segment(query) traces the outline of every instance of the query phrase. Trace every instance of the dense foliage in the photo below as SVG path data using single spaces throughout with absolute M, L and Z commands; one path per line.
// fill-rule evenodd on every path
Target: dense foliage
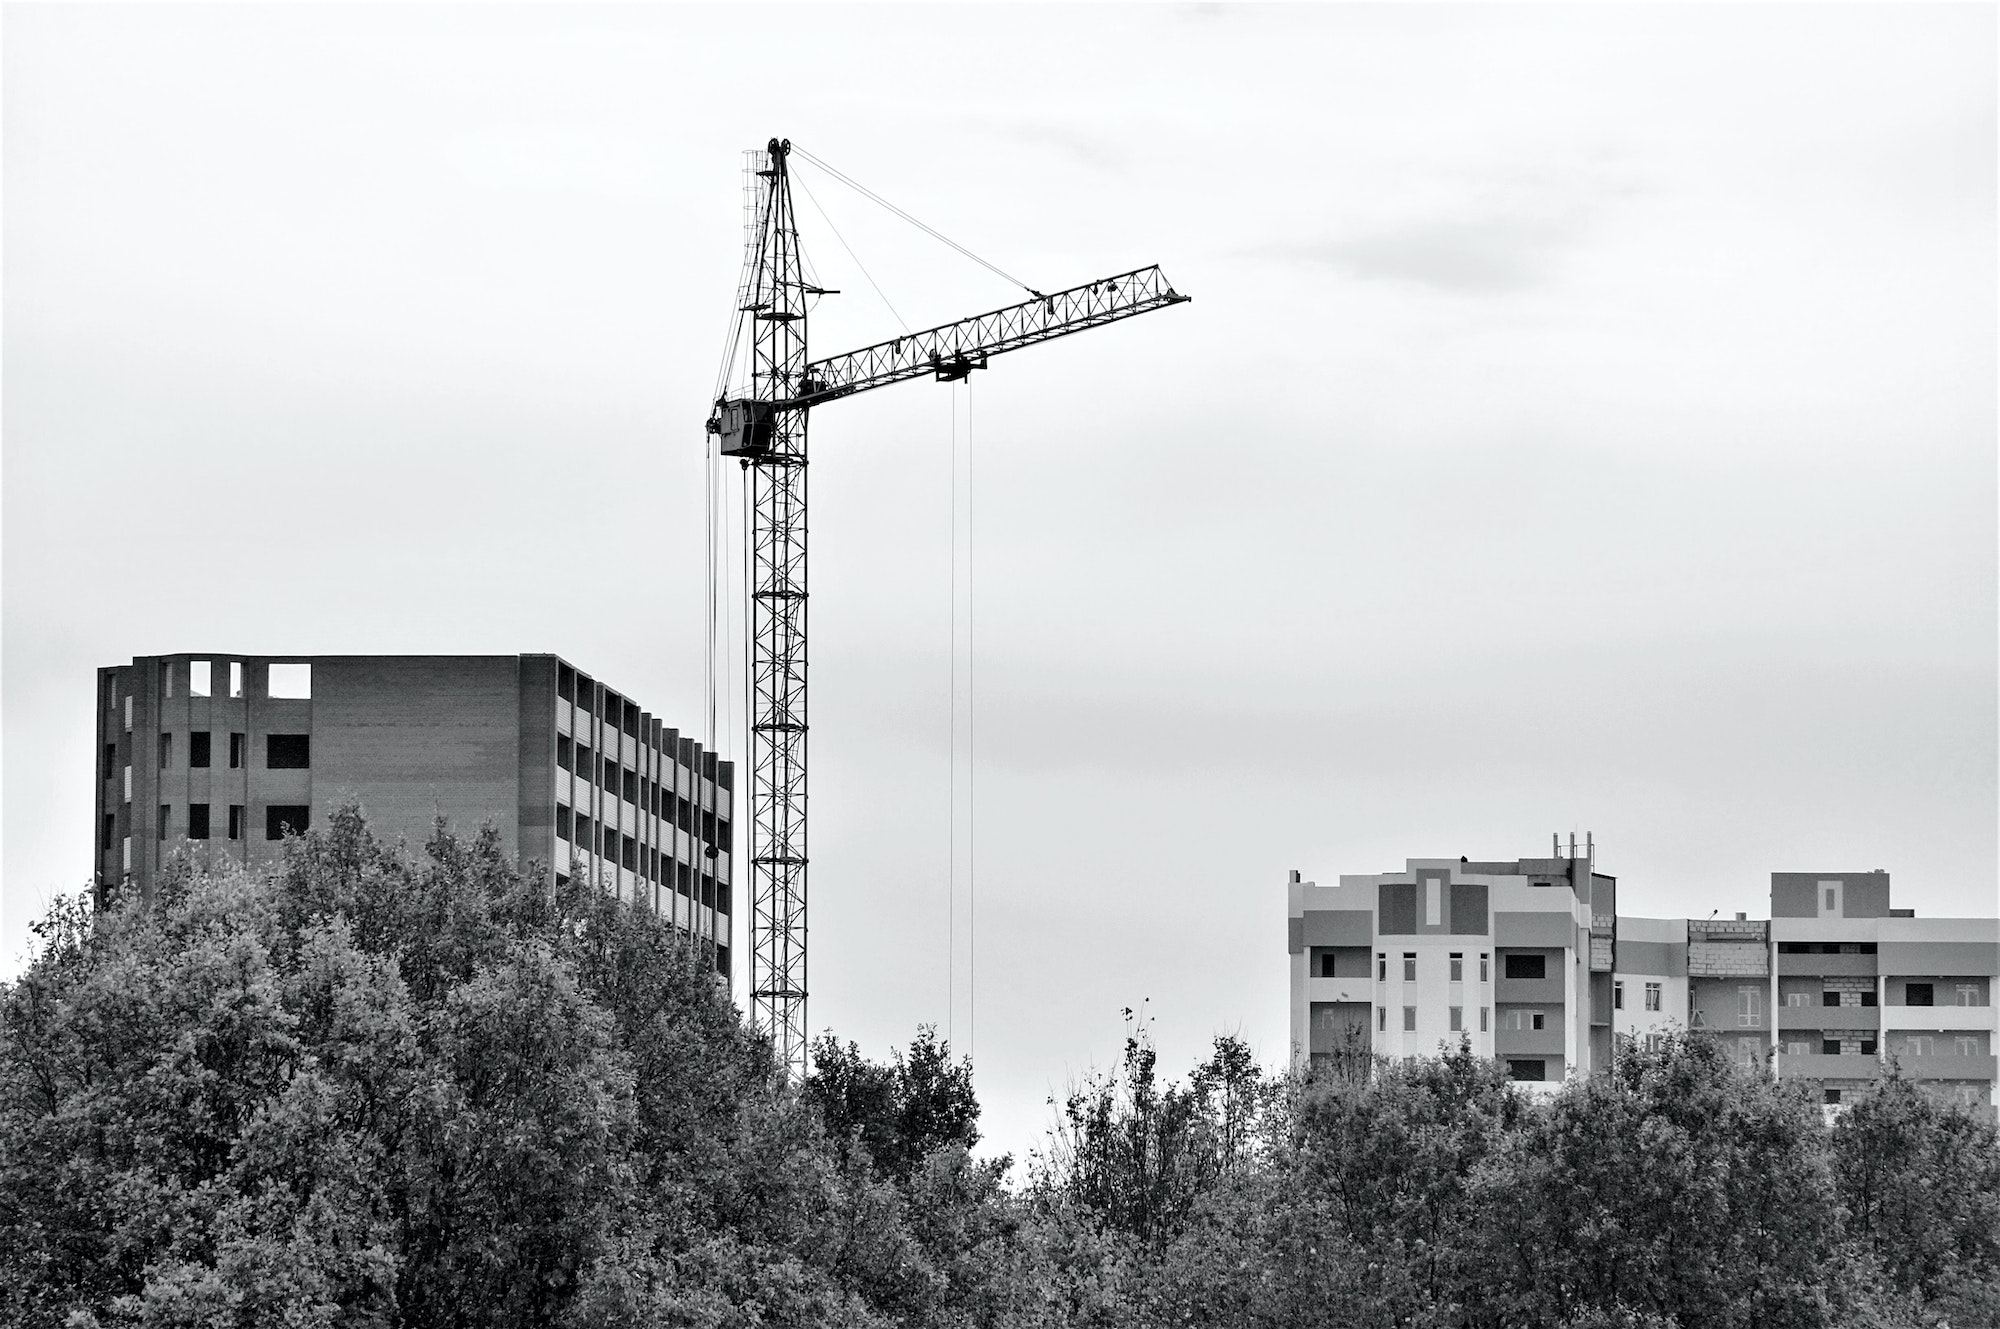
M 150 903 L 59 904 L 41 925 L 38 958 L 0 1001 L 0 1322 L 30 1326 L 1159 1326 L 1782 1326 L 1990 1324 L 2000 1321 L 2000 1156 L 1993 1126 L 1892 1078 L 1829 1128 L 1798 1087 L 1739 1073 L 1699 1038 L 1623 1057 L 1614 1073 L 1531 1099 L 1466 1051 L 1391 1066 L 1350 1059 L 1316 1083 L 1267 1076 L 1232 1038 L 1180 1083 L 1163 1081 L 1151 1044 L 1136 1032 L 1117 1067 L 1066 1094 L 1045 1148 L 1010 1182 L 1010 1160 L 980 1160 L 971 1067 L 928 1030 L 884 1064 L 826 1037 L 806 1085 L 790 1090 L 700 960 L 654 919 L 587 890 L 524 885 L 490 832 L 465 843 L 441 829 L 419 856 L 379 845 L 351 809 L 293 845 L 273 876 L 172 874 Z

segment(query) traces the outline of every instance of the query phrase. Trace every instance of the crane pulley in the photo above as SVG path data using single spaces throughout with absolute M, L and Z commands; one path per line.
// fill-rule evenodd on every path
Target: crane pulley
M 720 454 L 740 460 L 749 486 L 747 752 L 749 772 L 747 838 L 751 915 L 750 999 L 753 1024 L 771 1036 L 778 1055 L 795 1080 L 806 1073 L 807 931 L 806 448 L 810 408 L 857 393 L 925 376 L 947 382 L 962 380 L 1000 354 L 1187 301 L 1154 266 L 1115 275 L 819 361 L 807 360 L 807 314 L 811 298 L 832 292 L 805 279 L 790 191 L 790 141 L 774 139 L 751 156 L 747 255 L 736 309 L 753 323 L 748 389 L 719 397 L 707 426 Z

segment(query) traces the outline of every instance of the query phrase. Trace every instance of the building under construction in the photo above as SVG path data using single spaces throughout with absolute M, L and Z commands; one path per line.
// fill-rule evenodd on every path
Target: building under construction
M 342 803 L 359 803 L 378 838 L 422 844 L 440 815 L 465 833 L 490 820 L 521 866 L 556 881 L 580 873 L 627 901 L 650 907 L 710 946 L 719 972 L 730 972 L 732 767 L 628 698 L 553 656 L 246 656 L 190 654 L 142 657 L 98 672 L 96 813 L 98 889 L 148 891 L 170 854 L 187 854 L 199 867 L 266 866 L 279 860 L 284 835 L 319 825 Z

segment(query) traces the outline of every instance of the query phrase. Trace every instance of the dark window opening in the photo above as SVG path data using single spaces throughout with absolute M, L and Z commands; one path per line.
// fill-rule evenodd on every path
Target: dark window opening
M 1877 994 L 1872 991 L 1867 991 L 1860 994 L 1861 998 L 1860 1003 L 1863 1007 L 1875 1007 L 1878 1005 Z
M 1933 984 L 1912 982 L 1905 985 L 1905 1006 L 1932 1006 L 1934 1001 Z
M 602 758 L 602 765 L 600 777 L 598 782 L 601 786 L 615 794 L 620 787 L 618 768 L 614 757 L 607 755 Z
M 104 744 L 104 774 L 107 779 L 115 777 L 117 768 L 116 742 Z
M 623 712 L 623 731 L 628 735 L 636 739 L 639 733 L 640 711 L 638 706 L 626 701 Z
M 574 817 L 574 843 L 587 852 L 594 850 L 592 818 L 578 810 Z
M 1539 954 L 1510 954 L 1505 957 L 1504 976 L 1509 979 L 1546 979 L 1546 956 Z
M 159 808 L 159 815 L 157 825 L 157 838 L 162 841 L 167 840 L 171 809 L 170 805 L 162 804 Z
M 556 809 L 556 833 L 558 838 L 566 841 L 571 838 L 571 812 L 567 806 L 558 805 Z
M 714 879 L 704 875 L 701 879 L 700 893 L 700 902 L 707 907 L 713 907 L 715 902 L 714 889 Z
M 615 866 L 619 860 L 620 854 L 619 848 L 621 837 L 618 831 L 606 827 L 603 832 L 603 849 L 602 856 L 608 860 Z
M 173 735 L 169 733 L 160 733 L 159 738 L 159 768 L 168 769 L 172 764 L 172 743 Z
M 716 836 L 715 843 L 726 849 L 731 842 L 731 822 L 725 818 L 718 818 L 716 825 Z
M 233 841 L 242 839 L 244 834 L 245 807 L 241 805 L 230 805 L 228 812 L 227 838 Z
M 709 810 L 704 810 L 701 815 L 702 834 L 701 838 L 710 843 L 714 843 L 716 838 L 716 818 L 714 812 Z
M 579 738 L 576 742 L 574 752 L 574 772 L 588 779 L 592 778 L 595 772 L 595 753 Z
M 205 769 L 211 767 L 212 743 L 212 734 L 208 731 L 194 731 L 189 734 L 189 765 L 191 769 Z
M 718 881 L 716 887 L 716 908 L 718 912 L 726 915 L 731 913 L 730 894 L 730 888 L 727 882 Z
M 691 897 L 692 893 L 691 870 L 688 864 L 682 863 L 675 863 L 675 890 L 684 897 Z
M 303 835 L 309 827 L 309 807 L 305 805 L 268 805 L 266 809 L 266 839 L 275 841 L 284 838 L 285 834 Z
M 229 769 L 241 769 L 245 762 L 246 735 L 233 731 L 230 735 L 229 750 Z
M 102 820 L 102 843 L 100 848 L 104 851 L 108 851 L 115 847 L 115 835 L 116 819 L 114 813 L 105 813 Z
M 559 699 L 567 702 L 572 700 L 575 694 L 575 675 L 573 669 L 566 665 L 559 665 L 557 690 Z
M 1842 1090 L 1838 1088 L 1825 1088 L 1824 1093 L 1824 1103 L 1831 1105 L 1839 1105 L 1842 1101 Z
M 637 774 L 629 769 L 622 772 L 622 789 L 624 800 L 637 806 L 639 802 L 639 786 Z
M 1837 1007 L 1840 1003 L 1840 994 L 1835 991 L 1824 991 L 1822 994 L 1822 1005 L 1826 1007 Z
M 1509 1058 L 1507 1064 L 1509 1077 L 1516 1082 L 1544 1082 L 1547 1077 L 1545 1059 L 1519 1059 Z
M 557 737 L 556 754 L 557 763 L 560 769 L 569 772 L 572 768 L 572 740 L 566 736 Z
M 206 840 L 210 838 L 210 805 L 206 803 L 195 803 L 189 805 L 188 835 L 189 840 Z
M 277 734 L 267 734 L 267 769 L 306 769 L 310 767 L 310 734 Z
M 1821 1055 L 1841 1055 L 1841 1042 L 1837 1039 L 1823 1039 L 1821 1043 Z
M 1860 1043 L 1860 1051 L 1862 1055 L 1875 1055 L 1877 1052 L 1877 1042 L 1872 1039 L 1863 1039 Z
M 715 948 L 716 965 L 717 973 L 725 976 L 729 974 L 729 949 L 727 945 L 717 944 Z
M 637 840 L 625 836 L 622 840 L 622 864 L 626 870 L 636 872 L 638 868 L 637 856 L 638 850 Z

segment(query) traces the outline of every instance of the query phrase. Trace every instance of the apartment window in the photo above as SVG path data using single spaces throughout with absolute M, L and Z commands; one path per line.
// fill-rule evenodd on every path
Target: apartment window
M 639 790 L 638 777 L 636 773 L 628 769 L 622 772 L 622 784 L 623 796 L 626 801 L 635 805 L 639 804 Z
M 1662 1011 L 1663 984 L 1656 982 L 1645 983 L 1644 1000 L 1644 1007 L 1646 1011 L 1657 1012 Z
M 1479 957 L 1479 980 L 1482 984 L 1488 981 L 1488 955 L 1482 952 Z
M 1463 1007 L 1454 1005 L 1448 1008 L 1448 1027 L 1450 1032 L 1461 1032 L 1463 1028 Z
M 229 665 L 229 698 L 238 699 L 244 697 L 243 665 L 240 661 L 232 661 Z
M 306 662 L 271 663 L 267 668 L 267 696 L 274 699 L 310 699 L 312 695 L 311 664 Z
M 245 805 L 230 805 L 228 811 L 227 838 L 233 841 L 242 840 L 244 833 Z
M 309 807 L 302 805 L 269 805 L 266 809 L 266 840 L 281 840 L 286 834 L 303 835 L 309 827 Z
M 1877 995 L 1874 991 L 1859 992 L 1859 1005 L 1863 1007 L 1874 1007 L 1878 1006 Z
M 637 871 L 637 865 L 638 842 L 630 837 L 622 837 L 622 861 L 626 871 Z
M 1543 1082 L 1547 1079 L 1545 1059 L 1516 1059 L 1510 1058 L 1507 1062 L 1509 1077 L 1516 1082 Z
M 1433 878 L 1426 881 L 1426 894 L 1425 917 L 1426 926 L 1435 927 L 1441 925 L 1441 902 L 1442 886 L 1438 879 Z
M 573 669 L 566 665 L 559 665 L 557 696 L 565 702 L 572 701 L 575 693 L 575 677 Z
M 127 695 L 123 701 L 123 722 L 125 730 L 129 733 L 133 726 L 133 696 Z
M 1799 991 L 1794 991 L 1785 994 L 1785 1006 L 1790 1007 L 1804 1007 L 1809 1004 L 1807 998 L 1809 994 Z
M 1878 1046 L 1875 1039 L 1865 1037 L 1860 1040 L 1859 1049 L 1861 1054 L 1871 1056 L 1876 1055 Z
M 1746 1069 L 1755 1067 L 1760 1059 L 1762 1046 L 1759 1040 L 1748 1038 L 1738 1040 L 1738 1063 Z
M 1385 953 L 1378 953 L 1377 960 L 1377 981 L 1386 982 L 1386 964 L 1387 958 Z
M 192 731 L 189 735 L 189 765 L 191 769 L 205 769 L 211 766 L 212 735 L 210 731 Z
M 1824 1093 L 1824 1102 L 1829 1105 L 1839 1105 L 1842 1101 L 1842 1090 L 1838 1088 L 1825 1088 Z
M 1530 1015 L 1531 1029 L 1538 1031 L 1543 1030 L 1545 1026 L 1545 1013 L 1541 1011 L 1532 1011 Z
M 1826 887 L 1824 891 L 1824 912 L 1833 913 L 1837 911 L 1838 891 L 1836 887 Z
M 132 869 L 132 841 L 129 835 L 122 838 L 122 870 L 126 873 L 130 873 Z
M 566 736 L 558 736 L 556 746 L 556 758 L 559 768 L 569 772 L 572 768 L 572 740 Z
M 1624 1006 L 1625 990 L 1623 981 L 1613 980 L 1612 1003 L 1614 1010 L 1622 1010 Z
M 1417 956 L 1413 953 L 1402 953 L 1402 974 L 1404 982 L 1413 982 L 1417 979 L 1416 966 Z
M 1979 1041 L 1976 1036 L 1957 1036 L 1954 1040 L 1954 1047 L 1956 1055 L 1966 1057 L 1979 1055 Z
M 1664 1047 L 1664 1036 L 1656 1033 L 1649 1033 L 1644 1037 L 1643 1044 L 1645 1051 L 1649 1053 L 1657 1053 Z
M 1335 959 L 1332 953 L 1328 951 L 1322 953 L 1319 957 L 1319 976 L 1328 978 L 1335 977 Z
M 1823 1038 L 1821 1042 L 1821 1054 L 1830 1056 L 1841 1055 L 1842 1049 L 1841 1039 L 1833 1038 Z
M 603 841 L 602 856 L 616 866 L 620 855 L 619 847 L 621 839 L 620 833 L 607 826 L 603 832 Z
M 176 670 L 174 665 L 169 663 L 163 673 L 163 695 L 169 699 L 175 697 L 174 682 Z
M 1905 984 L 1905 1006 L 1933 1006 L 1934 989 L 1931 983 L 1910 982 Z
M 310 734 L 268 734 L 267 739 L 267 769 L 306 769 L 310 767 Z
M 1479 1010 L 1479 1028 L 1480 1032 L 1484 1033 L 1488 1032 L 1489 1014 L 1489 1008 L 1482 1006 Z
M 129 803 L 132 799 L 133 790 L 132 767 L 128 763 L 123 769 L 123 801 Z
M 189 697 L 208 698 L 211 694 L 211 662 L 204 660 L 189 662 Z
M 167 804 L 161 804 L 158 809 L 159 813 L 157 825 L 157 838 L 162 841 L 166 840 L 168 835 L 168 827 L 170 820 L 171 806 Z
M 245 756 L 246 737 L 243 733 L 231 732 L 229 746 L 229 760 L 228 764 L 230 769 L 240 769 L 244 766 Z
M 1451 953 L 1449 957 L 1449 981 L 1456 983 L 1463 981 L 1463 953 Z
M 159 767 L 163 770 L 171 768 L 172 764 L 173 734 L 169 733 L 160 733 L 158 747 L 159 761 Z
M 1378 1007 L 1378 1031 L 1386 1032 L 1387 1024 L 1387 1007 Z
M 1416 1030 L 1417 1007 L 1406 1005 L 1403 1009 L 1403 1029 L 1407 1032 Z
M 1932 1055 L 1934 1050 L 1934 1042 L 1932 1036 L 1922 1035 L 1913 1035 L 1905 1038 L 1904 1047 L 1904 1054 L 1911 1057 Z
M 571 825 L 571 816 L 570 809 L 566 806 L 559 804 L 556 809 L 556 833 L 558 838 L 566 841 L 570 839 Z
M 1975 984 L 1961 984 L 1956 986 L 1957 1005 L 1963 1007 L 1979 1006 L 1984 1004 L 1980 999 L 1979 987 Z
M 103 774 L 105 779 L 112 779 L 117 768 L 116 753 L 116 744 L 114 742 L 104 744 L 104 753 Z
M 1505 967 L 1504 974 L 1507 979 L 1544 979 L 1546 975 L 1546 957 L 1540 954 L 1510 954 L 1505 957 Z
M 1786 1055 L 1809 1055 L 1812 1050 L 1810 1042 L 1802 1040 L 1791 1040 L 1784 1043 L 1782 1049 Z
M 1761 1000 L 1762 988 L 1746 985 L 1738 988 L 1738 1007 L 1737 1016 L 1740 1027 L 1753 1027 L 1761 1022 Z
M 101 851 L 108 852 L 114 847 L 115 839 L 115 813 L 105 813 L 102 820 L 102 834 Z
M 574 817 L 574 843 L 586 851 L 594 850 L 593 833 L 593 826 L 591 818 L 579 810 Z
M 210 805 L 206 803 L 194 803 L 189 806 L 188 836 L 190 840 L 206 840 L 210 838 Z
M 1822 992 L 1822 1007 L 1836 1007 L 1840 1005 L 1840 994 L 1836 991 L 1829 990 Z

